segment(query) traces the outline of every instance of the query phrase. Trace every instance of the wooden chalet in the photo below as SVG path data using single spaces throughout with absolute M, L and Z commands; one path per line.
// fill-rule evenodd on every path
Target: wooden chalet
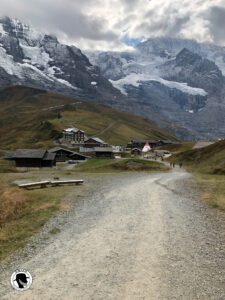
M 115 157 L 113 155 L 113 151 L 112 147 L 95 147 L 94 150 L 96 158 L 111 158 Z
M 71 159 L 70 156 L 75 153 L 74 152 L 70 150 L 64 148 L 58 147 L 54 147 L 56 148 L 53 148 L 49 150 L 47 150 L 51 153 L 55 153 L 56 155 L 56 161 L 59 162 L 64 162 L 69 159 Z
M 92 137 L 87 139 L 86 139 L 84 143 L 84 147 L 87 148 L 102 147 L 107 147 L 108 145 L 108 144 L 99 138 L 97 137 Z
M 27 168 L 37 168 L 48 167 L 52 167 L 56 165 L 56 155 L 55 153 L 51 153 L 46 150 L 38 149 L 17 149 L 17 150 L 10 152 L 6 153 L 5 159 L 15 161 L 16 167 Z

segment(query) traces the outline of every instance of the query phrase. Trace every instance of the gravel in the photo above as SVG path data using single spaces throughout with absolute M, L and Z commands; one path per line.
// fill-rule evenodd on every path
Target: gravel
M 1 285 L 0 289 L 1 299 L 55 299 L 66 300 L 79 299 L 83 300 L 98 299 L 225 299 L 225 216 L 223 212 L 209 207 L 200 200 L 198 191 L 191 182 L 191 176 L 182 170 L 175 169 L 170 173 L 153 174 L 143 173 L 128 173 L 85 176 L 86 184 L 79 191 L 80 197 L 71 192 L 64 202 L 71 208 L 67 211 L 60 213 L 46 224 L 40 234 L 36 235 L 25 249 L 19 253 L 7 264 L 2 266 L 0 278 Z M 18 267 L 28 269 L 33 277 L 33 284 L 30 290 L 23 292 L 17 292 L 11 289 L 9 282 L 11 274 Z

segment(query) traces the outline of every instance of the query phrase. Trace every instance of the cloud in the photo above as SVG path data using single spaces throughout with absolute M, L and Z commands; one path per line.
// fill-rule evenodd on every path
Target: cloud
M 178 35 L 190 20 L 190 15 L 187 13 L 181 13 L 176 9 L 172 8 L 171 10 L 170 7 L 167 11 L 167 16 L 166 18 L 162 18 L 160 13 L 159 15 L 155 14 L 154 10 L 149 11 L 145 16 L 146 21 L 135 28 L 139 32 L 145 33 L 145 35 L 153 35 L 157 36 L 162 35 L 169 36 L 173 37 Z
M 94 7 L 99 5 L 99 1 L 95 0 L 74 1 L 70 0 L 62 0 L 64 1 L 56 0 L 22 0 L 18 1 L 14 0 L 1 0 L 1 15 L 5 17 L 5 15 L 16 18 L 33 25 L 48 33 L 53 33 L 58 36 L 58 38 L 66 41 L 70 43 L 74 43 L 85 40 L 90 42 L 111 43 L 109 44 L 119 42 L 118 34 L 109 26 L 108 22 L 103 15 L 98 16 L 98 13 L 93 14 L 89 13 L 89 8 Z
M 208 25 L 209 31 L 211 35 L 213 41 L 218 44 L 224 45 L 225 43 L 225 7 L 215 6 L 214 6 L 209 9 L 207 16 L 208 21 L 209 21 Z
M 225 43 L 223 40 L 225 24 L 224 23 L 225 17 L 224 13 L 225 9 L 225 0 L 197 0 L 193 1 L 187 0 L 152 0 L 141 7 L 139 0 L 140 7 L 138 17 L 131 22 L 129 29 L 126 34 L 132 37 L 152 37 L 163 36 L 195 39 L 200 42 L 204 42 Z
M 160 36 L 169 36 L 195 39 L 202 42 L 213 42 L 225 45 L 225 0 L 197 0 L 193 1 L 187 0 L 86 0 L 79 1 L 73 0 L 1 0 L 1 15 L 8 15 L 32 24 L 41 30 L 55 34 L 62 41 L 67 43 L 74 44 L 81 48 L 100 49 L 110 49 L 114 50 L 126 48 L 124 42 L 151 37 Z

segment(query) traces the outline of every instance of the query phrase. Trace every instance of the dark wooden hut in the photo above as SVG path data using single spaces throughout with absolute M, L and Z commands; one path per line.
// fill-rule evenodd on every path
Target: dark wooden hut
M 131 150 L 131 155 L 138 156 L 136 155 L 141 155 L 142 151 L 142 150 L 138 148 L 134 148 L 132 149 Z
M 95 156 L 98 158 L 113 158 L 113 151 L 112 147 L 95 147 L 94 153 L 95 151 Z
M 53 167 L 56 163 L 55 155 L 54 153 L 50 153 L 46 150 L 40 149 L 17 149 L 6 154 L 5 159 L 15 161 L 16 167 L 31 168 L 32 168 Z

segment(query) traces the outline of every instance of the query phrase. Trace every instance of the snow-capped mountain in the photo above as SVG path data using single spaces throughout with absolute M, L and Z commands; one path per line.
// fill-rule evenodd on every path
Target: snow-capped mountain
M 109 82 L 108 80 L 101 76 L 98 67 L 91 65 L 88 59 L 79 49 L 74 46 L 69 46 L 61 44 L 55 36 L 47 35 L 36 30 L 31 27 L 20 22 L 20 21 L 5 17 L 0 19 L 0 87 L 12 84 L 18 84 L 36 87 L 54 91 L 62 92 L 66 94 L 84 97 L 88 99 L 100 99 L 106 96 L 113 99 L 114 96 L 120 94 Z
M 16 20 L 5 17 L 0 20 L 0 88 L 12 85 L 24 85 L 62 93 L 88 100 L 93 100 L 110 105 L 119 109 L 138 114 L 155 121 L 161 126 L 174 131 L 182 138 L 225 138 L 225 48 L 209 44 L 200 44 L 195 41 L 169 38 L 156 38 L 147 40 L 139 44 L 134 51 L 126 52 L 95 52 L 83 54 L 80 49 L 60 43 L 55 36 L 42 33 Z
M 139 44 L 133 52 L 116 52 L 86 53 L 92 63 L 99 66 L 103 75 L 119 90 L 128 97 L 135 108 L 135 112 L 141 114 L 154 120 L 161 126 L 168 126 L 165 121 L 169 122 L 179 136 L 189 138 L 225 138 L 225 76 L 225 48 L 210 44 L 201 44 L 196 41 L 170 38 L 153 38 Z

